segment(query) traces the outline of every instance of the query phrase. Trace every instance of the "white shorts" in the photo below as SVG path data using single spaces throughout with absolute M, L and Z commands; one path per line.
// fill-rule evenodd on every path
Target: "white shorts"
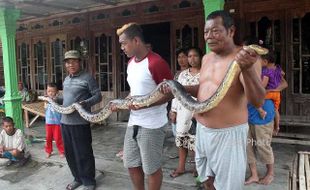
M 201 182 L 207 181 L 208 177 L 214 177 L 214 187 L 219 190 L 242 190 L 244 187 L 247 159 L 246 148 L 248 129 L 248 123 L 237 126 L 221 129 L 217 129 L 209 128 L 197 123 L 196 136 L 196 150 L 195 152 L 196 166 Z

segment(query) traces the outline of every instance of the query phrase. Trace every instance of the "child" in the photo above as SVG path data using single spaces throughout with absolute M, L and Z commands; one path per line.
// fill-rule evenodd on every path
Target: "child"
M 23 134 L 21 130 L 14 127 L 14 122 L 12 118 L 10 117 L 4 117 L 2 120 L 2 127 L 3 129 L 0 134 L 0 157 L 9 159 L 10 162 L 7 164 L 9 165 L 15 162 L 19 162 L 20 165 L 24 165 L 28 160 L 30 156 L 29 154 L 26 154 L 26 147 L 25 140 Z
M 46 143 L 45 148 L 46 156 L 48 159 L 51 155 L 53 149 L 52 140 L 54 139 L 59 152 L 60 157 L 64 159 L 64 147 L 62 139 L 60 124 L 61 114 L 57 112 L 52 108 L 50 104 L 46 104 L 45 106 L 46 110 L 45 114 L 46 124 L 45 126 L 46 130 Z M 57 87 L 55 83 L 49 83 L 47 86 L 47 96 L 53 99 L 55 98 L 58 92 L 58 91 Z
M 271 99 L 274 103 L 275 108 L 275 112 L 274 131 L 276 135 L 279 130 L 279 124 L 280 120 L 279 107 L 281 99 L 280 95 L 280 91 L 276 90 L 279 85 L 281 84 L 282 80 L 286 80 L 284 78 L 284 74 L 285 74 L 282 70 L 280 66 L 275 64 L 275 57 L 273 53 L 274 52 L 268 51 L 270 52 L 266 55 L 262 56 L 263 61 L 262 62 L 262 67 L 263 65 L 262 72 L 262 78 L 263 86 L 266 88 L 267 92 L 265 99 Z M 259 113 L 262 119 L 264 119 L 266 115 L 266 111 L 262 108 L 258 108 Z

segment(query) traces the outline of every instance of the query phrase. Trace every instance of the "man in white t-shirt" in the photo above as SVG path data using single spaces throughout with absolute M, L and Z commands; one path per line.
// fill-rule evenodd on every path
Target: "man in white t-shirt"
M 0 157 L 9 159 L 11 161 L 10 163 L 19 161 L 23 164 L 27 161 L 29 157 L 25 155 L 26 151 L 26 147 L 25 140 L 23 134 L 21 130 L 14 127 L 14 122 L 12 118 L 10 117 L 4 117 L 2 120 L 2 127 L 3 129 L 0 134 Z
M 165 135 L 164 127 L 166 126 L 168 121 L 167 114 L 166 103 L 157 103 L 143 109 L 132 105 L 127 129 L 124 142 L 124 166 L 128 168 L 131 179 L 135 189 L 138 190 L 144 189 L 144 175 L 147 175 L 148 179 L 148 189 L 159 190 L 162 183 L 162 173 L 161 166 L 163 147 Z M 127 56 L 131 58 L 128 63 L 127 72 L 128 76 L 127 78 L 130 88 L 129 98 L 131 96 L 145 95 L 151 92 L 165 79 L 171 80 L 173 77 L 168 65 L 167 62 L 158 55 L 150 50 L 145 43 L 141 27 L 135 23 L 130 23 L 117 30 L 118 35 L 121 48 Z M 116 111 L 116 109 L 112 107 L 112 110 Z

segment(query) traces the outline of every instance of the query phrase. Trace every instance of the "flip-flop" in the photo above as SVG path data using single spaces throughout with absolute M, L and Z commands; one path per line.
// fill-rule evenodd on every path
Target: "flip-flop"
M 96 186 L 94 185 L 90 185 L 88 186 L 84 186 L 83 190 L 95 190 Z
M 171 155 L 170 154 L 169 159 L 175 159 L 180 157 L 177 155 Z
M 195 160 L 188 160 L 187 163 L 195 163 Z
M 173 170 L 171 174 L 170 172 L 170 177 L 175 178 L 180 176 L 184 174 L 185 174 L 185 170 L 184 172 L 179 172 L 175 170 Z
M 66 186 L 66 190 L 73 190 L 77 188 L 83 184 L 80 182 L 74 181 L 72 182 Z

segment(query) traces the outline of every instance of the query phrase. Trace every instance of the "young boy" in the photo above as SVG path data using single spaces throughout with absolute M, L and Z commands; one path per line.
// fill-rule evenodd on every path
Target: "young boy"
M 282 81 L 286 82 L 284 78 L 285 73 L 282 70 L 280 66 L 275 64 L 275 56 L 273 52 L 269 51 L 270 52 L 266 55 L 262 56 L 262 81 L 267 93 L 265 99 L 271 99 L 273 102 L 275 106 L 275 113 L 274 128 L 274 132 L 275 136 L 278 133 L 280 120 L 279 107 L 281 99 L 281 96 L 280 91 L 275 90 L 278 88 Z M 266 115 L 266 111 L 262 108 L 258 108 L 259 113 L 262 119 L 264 119 Z
M 0 134 L 0 157 L 2 158 L 6 158 L 10 161 L 8 165 L 12 164 L 14 162 L 18 162 L 18 160 L 21 165 L 24 165 L 28 160 L 29 156 L 26 152 L 26 147 L 25 140 L 23 134 L 21 130 L 14 127 L 14 122 L 12 118 L 10 117 L 4 117 L 2 120 L 2 127 L 3 129 Z
M 50 104 L 45 104 L 46 111 L 45 112 L 46 126 L 45 124 L 46 132 L 46 143 L 45 147 L 46 157 L 48 158 L 50 157 L 53 150 L 52 140 L 54 139 L 59 152 L 60 157 L 64 159 L 64 147 L 62 139 L 60 122 L 61 118 L 61 114 L 57 112 L 52 108 Z M 55 83 L 49 83 L 47 86 L 47 96 L 53 99 L 55 98 L 58 92 L 58 91 L 57 87 Z

